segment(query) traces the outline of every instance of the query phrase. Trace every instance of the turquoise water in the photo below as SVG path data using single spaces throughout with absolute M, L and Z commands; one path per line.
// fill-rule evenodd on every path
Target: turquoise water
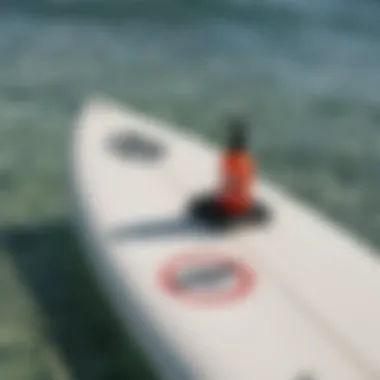
M 106 94 L 162 118 L 179 123 L 183 128 L 194 129 L 206 138 L 219 141 L 224 117 L 232 110 L 239 110 L 252 120 L 255 129 L 253 147 L 264 173 L 322 209 L 354 231 L 378 245 L 380 236 L 377 232 L 380 225 L 380 127 L 380 8 L 376 1 L 269 0 L 265 1 L 127 1 L 28 1 L 0 2 L 0 217 L 8 236 L 17 240 L 6 252 L 19 267 L 34 267 L 37 274 L 21 271 L 35 283 L 40 269 L 49 283 L 53 281 L 59 292 L 47 295 L 43 292 L 44 282 L 34 287 L 42 302 L 47 302 L 49 318 L 57 321 L 65 318 L 70 321 L 64 326 L 58 322 L 58 329 L 65 331 L 78 323 L 72 298 L 76 288 L 67 286 L 70 275 L 57 275 L 69 264 L 75 250 L 70 246 L 65 254 L 62 244 L 71 234 L 68 229 L 70 215 L 65 171 L 65 158 L 70 128 L 84 98 L 94 93 Z M 99 361 L 104 355 L 93 347 L 91 331 L 81 338 L 85 343 L 72 338 L 67 345 L 82 352 L 77 378 L 85 378 L 91 360 Z M 61 266 L 55 265 L 55 256 L 60 257 Z M 27 248 L 32 238 L 33 249 Z M 99 320 L 96 329 L 103 328 Z M 83 282 L 79 275 L 76 284 Z

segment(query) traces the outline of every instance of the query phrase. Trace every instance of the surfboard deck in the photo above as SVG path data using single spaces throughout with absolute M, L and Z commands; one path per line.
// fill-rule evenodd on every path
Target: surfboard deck
M 186 217 L 186 204 L 196 194 L 215 189 L 218 151 L 196 138 L 134 111 L 102 99 L 93 99 L 86 104 L 74 130 L 72 157 L 73 188 L 78 205 L 77 213 L 90 248 L 89 258 L 126 329 L 132 329 L 162 379 L 249 380 L 255 379 L 318 380 L 366 380 L 380 378 L 380 269 L 374 249 L 353 238 L 272 184 L 262 180 L 259 185 L 259 197 L 269 204 L 274 214 L 273 221 L 262 228 L 244 227 L 222 232 L 212 232 Z

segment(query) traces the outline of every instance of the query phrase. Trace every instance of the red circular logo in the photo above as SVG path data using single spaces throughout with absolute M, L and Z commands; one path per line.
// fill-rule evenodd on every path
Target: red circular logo
M 234 302 L 247 296 L 251 291 L 256 282 L 256 275 L 253 271 L 250 266 L 239 260 L 224 254 L 218 254 L 208 253 L 202 254 L 184 254 L 168 261 L 158 273 L 158 280 L 163 289 L 171 295 L 180 299 L 200 304 L 207 305 L 224 304 Z

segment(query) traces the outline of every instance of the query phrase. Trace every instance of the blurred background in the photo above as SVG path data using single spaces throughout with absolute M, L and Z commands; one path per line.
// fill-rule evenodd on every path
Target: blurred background
M 380 239 L 380 2 L 371 0 L 0 0 L 0 370 L 0 380 L 96 379 L 154 379 L 145 361 L 132 339 L 120 337 L 117 325 L 85 266 L 70 220 L 70 206 L 66 173 L 67 153 L 71 128 L 85 98 L 93 93 L 108 95 L 148 113 L 196 131 L 206 139 L 220 142 L 224 116 L 237 108 L 252 121 L 255 129 L 252 148 L 259 160 L 262 173 L 314 205 L 347 228 L 378 246 Z

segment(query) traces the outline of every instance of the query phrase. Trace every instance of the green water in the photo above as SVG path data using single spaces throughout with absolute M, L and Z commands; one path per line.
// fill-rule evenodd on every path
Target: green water
M 4 250 L 0 250 L 0 296 L 1 300 L 0 319 L 0 378 L 6 380 L 42 379 L 49 380 L 70 380 L 70 375 L 55 344 L 47 338 L 44 320 L 30 294 L 20 283 L 20 279 Z
M 200 1 L 194 7 L 187 3 L 164 1 L 158 6 L 146 1 L 144 7 L 127 8 L 122 2 L 72 2 L 61 8 L 51 1 L 19 2 L 0 2 L 0 221 L 7 245 L 1 253 L 0 271 L 4 282 L 0 291 L 2 304 L 0 326 L 1 355 L 0 374 L 7 373 L 5 379 L 40 379 L 33 374 L 52 360 L 44 354 L 51 341 L 58 347 L 57 357 L 63 358 L 74 379 L 97 379 L 150 378 L 151 374 L 134 343 L 127 337 L 121 339 L 117 324 L 98 292 L 81 258 L 83 254 L 71 229 L 71 215 L 65 174 L 66 156 L 72 123 L 86 97 L 95 93 L 104 94 L 197 132 L 205 138 L 220 142 L 224 116 L 231 110 L 239 110 L 253 122 L 255 130 L 252 148 L 259 159 L 261 169 L 265 174 L 316 206 L 357 234 L 379 246 L 380 206 L 380 128 L 380 13 L 373 2 L 363 0 L 360 6 L 337 1 L 323 2 L 284 1 L 281 6 L 273 2 L 253 1 L 251 6 L 247 3 Z M 18 291 L 7 291 L 9 284 L 14 284 Z

